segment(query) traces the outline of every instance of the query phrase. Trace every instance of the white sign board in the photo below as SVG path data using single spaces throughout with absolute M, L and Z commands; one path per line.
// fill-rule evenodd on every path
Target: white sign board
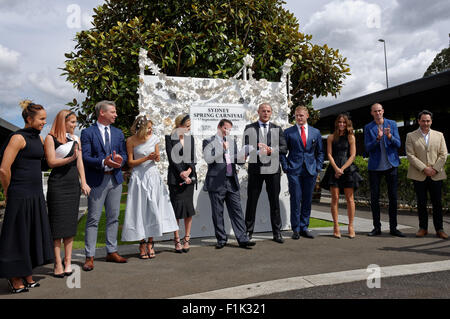
M 191 131 L 194 136 L 211 136 L 217 134 L 217 127 L 220 120 L 225 119 L 232 121 L 233 125 L 231 135 L 242 135 L 244 131 L 245 127 L 248 123 L 245 114 L 247 107 L 244 105 L 227 104 L 215 103 L 209 103 L 205 104 L 195 104 L 190 109 Z

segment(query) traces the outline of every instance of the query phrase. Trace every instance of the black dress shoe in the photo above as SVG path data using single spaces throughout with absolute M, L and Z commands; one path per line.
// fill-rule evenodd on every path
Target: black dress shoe
M 221 248 L 225 247 L 226 243 L 217 243 L 215 247 L 217 249 L 223 249 Z
M 281 244 L 284 243 L 284 239 L 283 239 L 281 234 L 278 234 L 274 236 L 273 239 L 274 241 Z
M 306 238 L 314 239 L 314 236 L 311 231 L 307 230 L 306 231 L 302 231 L 301 230 L 300 235 Z
M 403 233 L 396 229 L 395 230 L 391 230 L 390 233 L 392 236 L 401 237 L 403 238 L 406 237 Z
M 249 241 L 245 242 L 241 242 L 239 243 L 239 247 L 244 248 L 248 248 L 252 246 L 254 246 L 257 244 L 254 242 Z
M 297 240 L 301 239 L 300 238 L 300 233 L 299 232 L 295 232 L 294 230 L 292 237 L 292 239 Z
M 371 232 L 366 235 L 373 237 L 371 236 L 377 236 L 381 235 L 381 230 L 376 228 L 374 228 Z

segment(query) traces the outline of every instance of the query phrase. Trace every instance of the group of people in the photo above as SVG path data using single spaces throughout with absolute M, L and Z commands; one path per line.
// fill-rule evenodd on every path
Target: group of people
M 195 211 L 193 197 L 197 181 L 194 137 L 190 133 L 190 115 L 182 114 L 175 119 L 175 127 L 170 135 L 165 136 L 165 147 L 169 163 L 166 187 L 155 164 L 160 161 L 159 138 L 153 134 L 153 122 L 145 116 L 138 116 L 131 127 L 132 136 L 126 140 L 122 131 L 112 125 L 118 117 L 114 101 L 101 101 L 94 106 L 98 122 L 81 131 L 81 139 L 74 135 L 77 119 L 76 114 L 66 109 L 59 112 L 45 141 L 39 135 L 46 122 L 46 111 L 42 106 L 25 100 L 22 104 L 25 128 L 13 133 L 0 151 L 1 160 L 0 177 L 7 201 L 4 221 L 0 239 L 0 277 L 7 278 L 12 293 L 24 292 L 39 285 L 32 277 L 32 268 L 54 262 L 54 276 L 61 278 L 72 274 L 71 259 L 73 239 L 76 234 L 79 203 L 81 191 L 89 198 L 85 237 L 85 271 L 93 271 L 99 221 L 104 207 L 106 218 L 106 262 L 126 263 L 127 259 L 118 254 L 117 239 L 123 179 L 122 168 L 126 163 L 132 170 L 128 185 L 124 225 L 122 231 L 122 241 L 139 241 L 139 259 L 155 259 L 154 238 L 173 231 L 175 253 L 187 253 L 190 249 L 190 232 Z M 293 233 L 292 239 L 315 238 L 309 228 L 313 190 L 325 158 L 320 131 L 308 124 L 309 113 L 305 106 L 295 108 L 295 125 L 285 130 L 271 121 L 272 106 L 263 102 L 258 109 L 258 121 L 245 127 L 243 146 L 239 151 L 236 140 L 229 136 L 234 123 L 224 118 L 217 125 L 217 134 L 202 141 L 203 156 L 209 166 L 203 188 L 209 195 L 217 249 L 225 248 L 228 238 L 224 223 L 224 207 L 226 203 L 232 227 L 239 246 L 246 249 L 256 245 L 252 240 L 259 196 L 264 182 L 268 193 L 273 241 L 283 244 L 279 199 L 281 171 L 287 174 L 290 197 L 290 221 Z M 434 226 L 438 237 L 447 239 L 442 224 L 441 187 L 446 176 L 444 169 L 447 151 L 443 134 L 431 129 L 432 113 L 424 110 L 418 117 L 419 129 L 407 135 L 406 150 L 410 164 L 407 177 L 413 179 L 418 201 L 420 228 L 416 236 L 422 237 L 427 234 L 427 191 L 431 193 Z M 369 176 L 374 229 L 367 235 L 376 236 L 381 234 L 380 209 L 379 202 L 381 177 L 385 176 L 388 188 L 390 235 L 405 237 L 397 228 L 397 169 L 399 162 L 397 150 L 401 145 L 396 122 L 384 118 L 384 108 L 377 103 L 370 108 L 374 120 L 364 128 L 364 144 L 369 157 Z M 347 114 L 340 114 L 335 121 L 335 131 L 328 136 L 326 152 L 330 163 L 320 184 L 324 188 L 330 190 L 332 196 L 331 211 L 334 223 L 334 237 L 341 238 L 338 217 L 339 194 L 345 194 L 349 219 L 348 230 L 349 239 L 356 237 L 353 223 L 355 212 L 354 193 L 362 179 L 355 164 L 356 145 L 352 122 Z M 242 210 L 237 165 L 242 165 L 248 160 L 248 187 L 246 211 Z M 47 202 L 43 196 L 41 170 L 46 165 L 52 169 L 48 182 Z M 179 221 L 184 220 L 184 238 L 180 238 Z M 62 242 L 64 246 L 65 257 L 61 257 Z

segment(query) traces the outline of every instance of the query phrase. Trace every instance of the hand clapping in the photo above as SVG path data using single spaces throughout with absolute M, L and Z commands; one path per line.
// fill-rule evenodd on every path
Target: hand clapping
M 107 166 L 113 168 L 120 168 L 123 161 L 123 159 L 121 155 L 115 153 L 117 152 L 113 151 L 113 154 L 106 157 L 104 163 Z

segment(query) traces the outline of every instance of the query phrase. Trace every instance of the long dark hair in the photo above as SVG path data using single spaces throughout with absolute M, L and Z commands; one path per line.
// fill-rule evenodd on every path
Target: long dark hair
M 335 121 L 335 130 L 333 134 L 334 136 L 334 141 L 337 141 L 339 138 L 339 128 L 338 124 L 340 119 L 343 118 L 345 121 L 347 125 L 346 126 L 347 129 L 345 133 L 346 136 L 349 136 L 354 134 L 354 131 L 352 122 L 350 119 L 348 114 L 345 114 L 343 113 L 338 115 Z

